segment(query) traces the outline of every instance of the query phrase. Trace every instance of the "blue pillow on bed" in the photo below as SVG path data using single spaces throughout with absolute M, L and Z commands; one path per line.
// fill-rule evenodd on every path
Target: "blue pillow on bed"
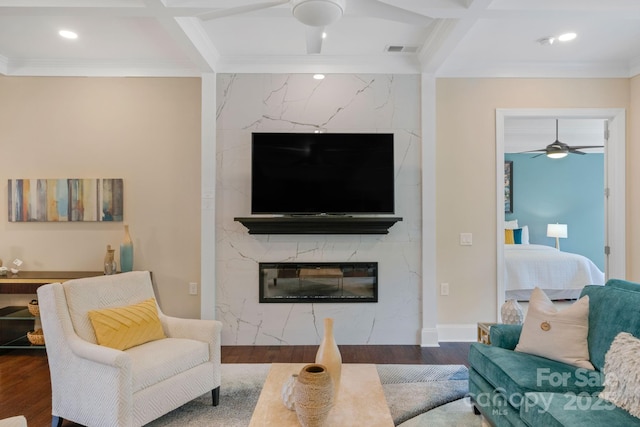
M 516 229 L 506 229 L 505 232 L 505 243 L 508 244 L 522 244 L 522 235 L 523 231 L 521 227 Z

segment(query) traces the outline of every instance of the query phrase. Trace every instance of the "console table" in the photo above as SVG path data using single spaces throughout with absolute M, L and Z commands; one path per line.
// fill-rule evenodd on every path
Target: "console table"
M 21 271 L 17 274 L 9 273 L 5 276 L 0 276 L 0 294 L 35 294 L 38 287 L 45 284 L 65 281 L 79 278 L 100 276 L 105 273 L 96 271 Z M 26 306 L 7 306 L 0 309 L 0 349 L 44 349 L 45 346 L 31 345 L 26 336 L 27 331 L 33 330 L 36 319 L 28 310 Z
M 0 276 L 0 294 L 35 294 L 38 287 L 44 284 L 59 282 L 80 278 L 100 276 L 104 274 L 103 272 L 89 271 L 21 271 L 17 274 L 8 273 L 6 276 Z

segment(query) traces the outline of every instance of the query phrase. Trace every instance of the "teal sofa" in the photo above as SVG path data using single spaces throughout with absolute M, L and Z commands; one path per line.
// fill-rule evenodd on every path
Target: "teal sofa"
M 590 360 L 596 370 L 588 370 L 534 355 L 514 351 L 519 339 L 522 325 L 495 325 L 490 328 L 490 344 L 472 343 L 469 354 L 469 391 L 476 413 L 482 413 L 491 424 L 498 427 L 507 426 L 545 427 L 560 426 L 591 426 L 624 427 L 640 425 L 639 419 L 597 396 L 603 388 L 605 355 L 617 334 L 624 331 L 640 338 L 640 284 L 611 278 L 604 286 L 586 286 L 580 296 L 589 295 L 589 321 L 588 344 Z

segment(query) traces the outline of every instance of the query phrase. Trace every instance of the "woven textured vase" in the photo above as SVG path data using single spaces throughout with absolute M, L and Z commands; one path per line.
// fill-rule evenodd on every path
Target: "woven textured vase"
M 502 322 L 506 324 L 522 324 L 524 319 L 523 309 L 522 308 L 515 299 L 509 299 L 501 306 L 501 314 Z
M 327 368 L 332 379 L 334 388 L 333 393 L 334 403 L 337 399 L 340 385 L 342 363 L 341 354 L 334 338 L 333 329 L 333 318 L 324 318 L 324 336 L 316 354 L 315 363 L 323 365 Z
M 317 364 L 304 365 L 300 372 L 294 389 L 295 405 L 295 409 L 298 420 L 302 427 L 322 427 L 326 426 L 326 422 L 333 403 L 333 386 L 331 377 L 325 366 Z

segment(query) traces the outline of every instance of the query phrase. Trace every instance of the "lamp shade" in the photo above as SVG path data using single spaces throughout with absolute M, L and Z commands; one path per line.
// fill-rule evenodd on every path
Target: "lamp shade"
M 555 223 L 557 224 L 548 224 L 547 227 L 547 237 L 563 238 L 567 238 L 568 237 L 568 233 L 567 224 L 559 224 Z

